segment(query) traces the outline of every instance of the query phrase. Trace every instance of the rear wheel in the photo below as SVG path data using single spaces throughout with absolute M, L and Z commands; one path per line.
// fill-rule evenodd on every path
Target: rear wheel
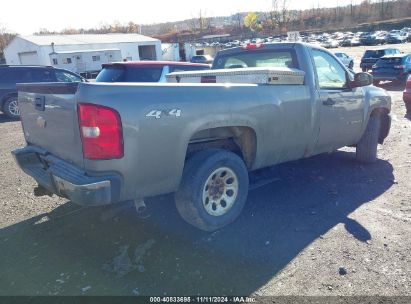
M 366 129 L 363 135 L 357 145 L 356 150 L 356 160 L 360 162 L 367 163 L 371 163 L 376 161 L 377 157 L 377 150 L 381 121 L 378 116 L 370 116 Z
M 411 113 L 411 102 L 405 102 L 405 105 L 407 113 Z
M 18 107 L 18 100 L 17 96 L 10 96 L 5 102 L 3 106 L 3 111 L 6 116 L 13 119 L 18 119 L 20 116 L 20 111 Z
M 245 204 L 248 193 L 248 171 L 242 159 L 232 152 L 215 149 L 198 152 L 186 162 L 180 187 L 175 196 L 176 208 L 185 221 L 198 228 L 205 231 L 211 231 L 216 230 L 234 221 L 240 214 Z

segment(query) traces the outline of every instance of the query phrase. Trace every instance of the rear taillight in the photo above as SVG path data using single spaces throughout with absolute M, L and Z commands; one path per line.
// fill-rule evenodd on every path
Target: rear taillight
M 97 160 L 122 158 L 124 154 L 122 128 L 121 120 L 118 112 L 113 109 L 99 105 L 80 103 L 78 107 L 79 124 L 83 147 L 83 154 L 86 159 Z
M 399 69 L 405 69 L 405 65 L 395 65 L 394 68 Z

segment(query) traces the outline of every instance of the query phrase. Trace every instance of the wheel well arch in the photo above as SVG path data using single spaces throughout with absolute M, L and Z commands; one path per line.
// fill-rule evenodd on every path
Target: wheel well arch
M 195 153 L 206 149 L 215 148 L 228 150 L 237 154 L 243 159 L 248 169 L 252 168 L 256 157 L 257 140 L 256 133 L 252 128 L 245 126 L 227 126 L 225 127 L 219 127 L 200 130 L 193 134 L 190 139 L 187 147 L 186 158 L 190 157 Z
M 391 121 L 389 115 L 389 111 L 387 108 L 379 107 L 377 108 L 376 108 L 371 112 L 370 117 L 379 117 L 380 119 L 380 123 L 379 136 L 378 143 L 383 144 L 383 143 L 385 139 L 388 135 L 391 125 Z
M 371 116 L 382 116 L 387 115 L 389 114 L 389 110 L 387 108 L 379 107 L 374 109 L 373 110 L 370 115 Z

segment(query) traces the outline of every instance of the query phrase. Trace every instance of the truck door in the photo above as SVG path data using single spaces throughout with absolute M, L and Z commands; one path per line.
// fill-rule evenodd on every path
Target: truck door
M 319 133 L 316 152 L 330 152 L 344 146 L 355 144 L 362 129 L 364 108 L 364 94 L 362 88 L 350 88 L 348 73 L 341 63 L 332 56 L 326 52 L 318 49 L 312 49 L 312 54 L 317 81 L 317 87 L 319 95 L 320 128 Z

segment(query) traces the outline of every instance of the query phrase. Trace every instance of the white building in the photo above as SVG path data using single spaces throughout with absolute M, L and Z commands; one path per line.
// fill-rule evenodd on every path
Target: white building
M 189 43 L 163 43 L 162 46 L 162 56 L 163 60 L 174 61 L 190 61 L 192 57 L 196 55 L 196 49 L 194 45 Z
M 97 71 L 101 69 L 101 65 L 105 63 L 119 61 L 158 60 L 162 60 L 162 52 L 160 40 L 137 34 L 81 34 L 77 35 L 66 35 L 28 36 L 23 37 L 18 36 L 11 41 L 4 51 L 6 63 L 12 65 L 50 65 L 70 70 L 79 73 Z

